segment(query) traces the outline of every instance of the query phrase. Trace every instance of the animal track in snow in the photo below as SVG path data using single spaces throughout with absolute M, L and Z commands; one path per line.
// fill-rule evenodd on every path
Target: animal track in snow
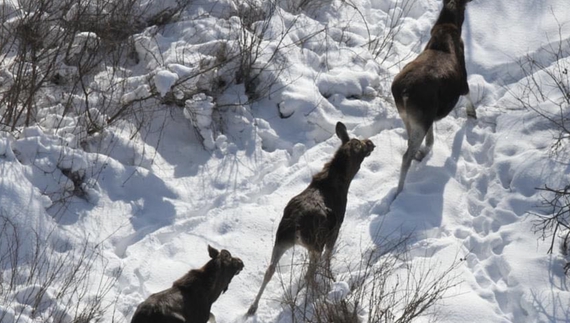
M 465 256 L 467 267 L 472 273 L 476 286 L 475 290 L 482 299 L 488 301 L 498 315 L 507 318 L 512 317 L 514 312 L 519 313 L 521 290 L 508 288 L 518 283 L 509 278 L 511 269 L 508 264 L 503 253 L 511 241 L 507 234 L 503 234 L 505 226 L 518 221 L 528 205 L 521 201 L 512 201 L 510 187 L 512 178 L 509 161 L 502 159 L 503 155 L 495 149 L 498 139 L 494 132 L 498 114 L 490 109 L 479 109 L 480 117 L 476 125 L 466 124 L 464 134 L 464 139 L 461 145 L 461 152 L 457 160 L 457 171 L 454 177 L 459 183 L 466 187 L 467 195 L 464 202 L 466 207 L 465 214 L 470 216 L 463 219 L 462 225 L 453 231 L 454 237 L 461 241 L 469 255 Z M 519 203 L 521 212 L 507 211 L 513 204 Z M 509 207 L 500 207 L 506 202 Z

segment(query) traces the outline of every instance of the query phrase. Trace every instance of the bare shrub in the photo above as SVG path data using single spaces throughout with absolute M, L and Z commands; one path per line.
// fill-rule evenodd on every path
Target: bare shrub
M 322 267 L 317 270 L 321 277 L 314 286 L 306 286 L 303 278 L 295 278 L 292 274 L 286 275 L 280 274 L 279 278 L 285 292 L 282 301 L 285 309 L 282 316 L 290 316 L 292 322 L 312 322 L 316 323 L 335 322 L 375 322 L 412 322 L 419 317 L 435 318 L 437 314 L 435 307 L 451 289 L 459 284 L 458 274 L 454 272 L 462 262 L 456 259 L 449 265 L 438 264 L 427 255 L 420 260 L 412 259 L 408 245 L 411 236 L 404 236 L 392 241 L 386 239 L 384 248 L 373 247 L 361 253 L 360 259 L 345 265 L 345 271 L 336 277 L 330 277 Z M 291 274 L 298 265 L 291 262 Z
M 414 4 L 414 1 L 410 0 L 399 0 L 390 2 L 384 21 L 384 28 L 376 34 L 370 36 L 370 40 L 368 46 L 368 48 L 380 65 L 395 55 L 394 48 L 395 37 L 399 34 L 403 26 L 402 19 L 406 17 Z M 407 57 L 404 57 L 398 60 L 402 61 Z
M 570 184 L 561 189 L 555 189 L 546 187 L 538 189 L 546 193 L 543 199 L 543 206 L 550 210 L 547 215 L 543 214 L 534 213 L 534 225 L 535 233 L 541 232 L 541 238 L 550 240 L 550 246 L 547 253 L 553 254 L 556 242 L 560 238 L 560 253 L 568 259 L 570 256 Z M 566 275 L 570 270 L 570 261 L 567 261 L 564 267 Z
M 78 125 L 86 128 L 86 134 L 92 134 L 125 116 L 126 107 L 120 105 L 120 99 L 130 88 L 123 72 L 123 66 L 128 66 L 129 61 L 138 60 L 133 49 L 132 36 L 151 26 L 161 26 L 176 19 L 188 5 L 189 1 L 181 1 L 174 7 L 152 12 L 152 5 L 141 6 L 138 0 L 107 0 L 101 1 L 63 0 L 36 0 L 38 1 L 17 2 L 17 6 L 4 6 L 0 14 L 5 22 L 0 34 L 1 79 L 0 84 L 0 124 L 4 130 L 14 131 L 18 127 L 31 125 L 42 120 L 38 106 L 62 104 L 61 118 L 68 116 L 78 116 L 87 123 Z M 93 87 L 95 74 L 104 72 L 111 81 L 105 86 Z M 108 116 L 102 122 L 92 115 Z
M 289 33 L 295 26 L 295 22 L 283 27 L 275 27 L 274 19 L 279 19 L 275 2 L 247 1 L 236 3 L 236 8 L 231 17 L 224 22 L 228 35 L 227 39 L 218 39 L 207 44 L 193 44 L 195 51 L 192 55 L 182 56 L 178 63 L 185 66 L 193 66 L 192 72 L 178 79 L 172 86 L 170 91 L 162 98 L 184 108 L 184 114 L 191 123 L 197 136 L 201 139 L 205 148 L 210 150 L 214 148 L 212 139 L 225 132 L 226 128 L 225 122 L 240 114 L 251 115 L 251 105 L 264 99 L 271 98 L 271 95 L 281 90 L 286 86 L 280 77 L 286 70 L 288 62 L 285 57 L 288 47 L 284 45 Z M 205 114 L 202 108 L 205 99 L 211 103 Z M 275 35 L 279 35 L 277 39 L 272 39 Z M 277 30 L 271 28 L 285 28 Z
M 570 39 L 563 39 L 559 33 L 559 40 L 551 43 L 534 54 L 528 54 L 518 62 L 523 78 L 520 83 L 519 92 L 515 93 L 511 92 L 512 101 L 518 106 L 535 112 L 539 116 L 550 122 L 557 134 L 552 147 L 555 152 L 567 145 L 570 138 L 570 78 L 568 74 L 570 69 Z
M 32 228 L 23 228 L 4 212 L 0 214 L 0 282 L 0 321 L 19 322 L 26 322 L 26 316 L 37 322 L 97 322 L 104 313 L 112 309 L 112 304 L 103 300 L 114 286 L 121 273 L 121 269 L 115 269 L 111 277 L 103 274 L 99 277 L 91 272 L 97 265 L 105 269 L 109 269 L 106 259 L 100 253 L 99 246 L 85 240 L 81 245 L 72 247 L 69 243 L 60 242 L 53 245 L 52 232 L 45 236 Z
M 564 165 L 567 164 L 568 145 L 570 137 L 570 78 L 568 74 L 570 69 L 570 39 L 562 39 L 562 26 L 559 22 L 558 40 L 552 41 L 547 45 L 534 53 L 527 55 L 518 62 L 522 78 L 515 87 L 516 91 L 510 90 L 512 106 L 534 112 L 538 118 L 542 118 L 553 135 L 551 147 L 551 157 Z M 560 241 L 560 253 L 569 260 L 570 226 L 570 184 L 561 184 L 565 187 L 554 188 L 546 185 L 542 188 L 537 188 L 543 195 L 542 207 L 548 211 L 541 213 L 532 212 L 535 233 L 540 233 L 542 238 L 551 242 L 548 251 L 549 255 L 555 251 L 556 241 Z M 568 274 L 570 267 L 570 261 L 567 260 L 564 270 Z

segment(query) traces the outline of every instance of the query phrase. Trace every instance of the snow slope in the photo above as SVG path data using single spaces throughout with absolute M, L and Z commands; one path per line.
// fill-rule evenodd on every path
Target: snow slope
M 475 1 L 469 3 L 463 33 L 470 84 L 479 119 L 467 121 L 461 101 L 455 112 L 435 125 L 435 146 L 422 163 L 413 163 L 403 192 L 392 202 L 406 145 L 406 133 L 389 95 L 389 85 L 394 74 L 420 51 L 442 4 L 435 0 L 417 0 L 406 10 L 400 9 L 401 1 L 385 0 L 323 1 L 300 12 L 293 1 L 280 1 L 265 33 L 264 54 L 279 46 L 286 54 L 285 70 L 270 96 L 254 104 L 230 108 L 222 135 L 212 128 L 211 103 L 203 96 L 191 102 L 205 112 L 198 121 L 199 137 L 184 110 L 166 107 L 155 113 L 152 124 L 131 141 L 128 127 L 107 132 L 93 139 L 84 150 L 65 147 L 57 135 L 41 127 L 30 127 L 16 137 L 3 134 L 0 143 L 0 199 L 3 210 L 24 228 L 43 228 L 54 247 L 65 245 L 67 253 L 85 239 L 100 241 L 100 253 L 107 261 L 94 266 L 93 275 L 111 276 L 119 267 L 124 271 L 106 298 L 115 304 L 114 322 L 128 322 L 136 306 L 150 294 L 166 288 L 189 269 L 199 267 L 207 261 L 206 245 L 226 249 L 244 261 L 246 267 L 212 308 L 218 322 L 239 322 L 256 294 L 270 256 L 275 231 L 286 202 L 303 189 L 330 158 L 341 141 L 333 135 L 335 122 L 343 120 L 352 136 L 371 139 L 377 148 L 364 162 L 349 191 L 347 214 L 340 236 L 337 256 L 333 265 L 339 277 L 347 273 L 344 264 L 356 261 L 369 249 L 382 248 L 386 237 L 410 235 L 411 264 L 446 266 L 457 260 L 457 285 L 437 304 L 438 322 L 569 322 L 570 295 L 563 269 L 566 259 L 558 252 L 547 254 L 549 243 L 533 232 L 532 212 L 543 214 L 541 186 L 564 187 L 570 179 L 565 146 L 553 155 L 552 145 L 557 134 L 550 123 L 514 99 L 526 93 L 529 75 L 522 72 L 519 62 L 531 54 L 548 70 L 569 63 L 570 11 L 566 0 L 535 1 L 531 0 Z M 161 54 L 161 65 L 152 60 L 159 55 L 146 55 L 137 69 L 152 71 L 159 92 L 167 93 L 176 80 L 189 72 L 177 62 L 179 53 L 197 51 L 234 32 L 236 4 L 229 0 L 194 4 L 180 20 L 156 32 L 155 46 L 141 46 Z M 248 322 L 291 322 L 280 302 L 285 290 L 275 277 L 262 299 L 257 315 Z M 58 192 L 71 189 L 60 182 L 62 168 L 86 173 L 85 198 L 73 197 L 62 211 L 56 202 Z M 368 45 L 371 35 L 382 35 L 391 18 L 402 12 L 392 50 L 375 55 Z M 556 113 L 560 96 L 551 90 L 547 100 L 530 102 L 533 106 Z M 228 89 L 221 101 L 234 103 L 248 101 L 241 85 Z M 300 259 L 304 251 L 300 248 L 283 256 L 281 272 L 289 274 L 291 258 Z M 565 55 L 554 58 L 548 52 L 560 47 Z M 549 85 L 543 71 L 532 74 Z M 140 44 L 150 44 L 149 38 L 141 34 Z M 111 322 L 113 313 L 108 312 L 102 321 Z M 28 315 L 17 322 L 33 322 Z M 0 311 L 14 311 L 0 305 Z

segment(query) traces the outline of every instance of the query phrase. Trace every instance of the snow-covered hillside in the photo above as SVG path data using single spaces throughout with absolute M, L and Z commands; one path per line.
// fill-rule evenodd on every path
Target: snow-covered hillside
M 144 97 L 151 91 L 147 79 L 163 97 L 175 89 L 176 82 L 192 75 L 206 60 L 219 60 L 222 48 L 229 57 L 248 40 L 230 41 L 240 35 L 249 12 L 269 12 L 270 20 L 251 24 L 260 37 L 258 66 L 267 69 L 253 84 L 260 98 L 255 101 L 249 87 L 243 84 L 227 86 L 215 99 L 203 93 L 186 99 L 184 107 L 164 104 L 145 114 L 145 126 L 139 129 L 125 121 L 85 137 L 76 131 L 80 119 L 62 113 L 56 97 L 38 103 L 39 124 L 0 134 L 0 254 L 0 316 L 3 322 L 35 323 L 34 317 L 53 317 L 72 308 L 73 300 L 58 295 L 58 283 L 43 291 L 40 280 L 55 269 L 46 265 L 33 280 L 26 279 L 36 240 L 42 242 L 46 264 L 65 263 L 67 268 L 87 257 L 89 273 L 80 281 L 91 296 L 104 286 L 106 307 L 100 322 L 129 322 L 137 305 L 151 294 L 164 289 L 190 269 L 199 267 L 208 260 L 207 245 L 227 249 L 246 265 L 211 309 L 219 323 L 241 321 L 257 292 L 270 257 L 275 231 L 287 201 L 303 190 L 341 143 L 334 133 L 336 121 L 345 122 L 351 136 L 371 139 L 376 146 L 351 184 L 345 221 L 341 230 L 333 268 L 339 280 L 346 280 L 363 256 L 403 236 L 409 236 L 408 267 L 433 269 L 435 276 L 452 267 L 453 285 L 432 309 L 439 322 L 570 322 L 570 297 L 564 267 L 568 260 L 558 249 L 558 239 L 552 254 L 548 254 L 550 243 L 535 232 L 534 219 L 553 210 L 540 207 L 548 195 L 537 187 L 563 188 L 570 183 L 567 136 L 554 147 L 560 132 L 550 119 L 569 118 L 567 69 L 570 65 L 570 8 L 566 0 L 474 0 L 468 4 L 463 32 L 471 92 L 479 119 L 467 120 L 463 102 L 446 118 L 435 124 L 435 148 L 421 163 L 413 162 L 403 192 L 393 201 L 407 136 L 388 89 L 394 75 L 421 51 L 441 7 L 441 0 L 371 0 L 302 2 L 294 0 L 266 1 L 196 0 L 170 24 L 145 29 L 133 38 L 139 60 L 122 70 L 130 90 L 120 99 L 127 103 Z M 290 278 L 301 274 L 290 264 L 303 258 L 304 250 L 299 247 L 282 257 L 281 280 L 276 276 L 268 286 L 256 315 L 246 322 L 293 322 L 288 308 L 282 304 Z M 185 86 L 201 89 L 232 66 L 224 66 L 185 81 Z M 17 231 L 22 255 L 18 262 L 3 257 L 12 246 Z M 93 81 L 93 88 L 109 86 L 111 72 L 102 70 Z M 2 283 L 13 278 L 14 291 L 2 294 Z M 157 12 L 175 2 L 165 1 Z M 39 293 L 42 306 L 33 303 Z M 418 322 L 434 319 L 426 314 Z M 0 73 L 2 83 L 10 78 Z

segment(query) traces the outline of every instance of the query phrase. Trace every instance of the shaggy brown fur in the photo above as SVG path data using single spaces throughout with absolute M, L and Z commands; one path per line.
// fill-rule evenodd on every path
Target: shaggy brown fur
M 349 186 L 365 157 L 369 156 L 375 147 L 373 143 L 369 140 L 350 139 L 344 124 L 338 122 L 336 126 L 336 133 L 343 143 L 330 162 L 325 165 L 322 171 L 316 174 L 307 188 L 298 195 L 292 198 L 284 209 L 284 214 L 278 227 L 270 264 L 265 274 L 262 285 L 255 300 L 248 311 L 248 315 L 252 315 L 256 312 L 259 301 L 266 286 L 274 274 L 276 266 L 284 253 L 296 244 L 302 245 L 309 250 L 310 258 L 309 269 L 313 268 L 325 248 L 325 259 L 329 260 L 345 215 Z M 308 272 L 307 277 L 311 277 L 314 273 Z
M 137 307 L 131 323 L 207 323 L 211 315 L 210 310 L 212 305 L 223 292 L 227 291 L 231 279 L 243 269 L 244 263 L 238 258 L 232 257 L 228 250 L 218 250 L 208 245 L 208 251 L 211 258 L 202 268 L 190 270 L 187 274 L 174 282 L 172 287 L 163 291 L 153 294 Z
M 476 119 L 476 113 L 470 98 L 465 63 L 463 42 L 461 38 L 462 27 L 466 3 L 472 0 L 444 0 L 444 5 L 436 22 L 431 31 L 431 37 L 423 52 L 413 61 L 406 65 L 393 81 L 391 89 L 398 111 L 405 124 L 408 135 L 408 148 L 402 159 L 400 178 L 396 196 L 402 191 L 407 173 L 413 159 L 420 161 L 429 153 L 434 142 L 433 131 L 433 123 L 447 116 L 457 103 L 461 95 L 465 95 L 468 100 L 467 109 L 467 115 Z M 426 138 L 426 146 L 420 149 L 423 139 Z

